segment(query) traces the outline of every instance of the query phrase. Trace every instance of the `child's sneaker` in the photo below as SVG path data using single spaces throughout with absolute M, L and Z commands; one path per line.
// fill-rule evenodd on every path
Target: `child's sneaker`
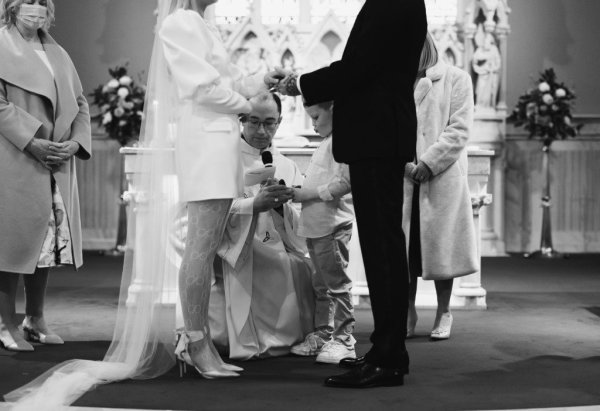
M 318 355 L 322 348 L 327 342 L 316 333 L 314 332 L 309 334 L 305 337 L 304 341 L 295 345 L 291 347 L 291 353 L 296 355 L 303 356 L 311 356 Z
M 315 361 L 321 363 L 338 364 L 342 358 L 356 358 L 356 354 L 355 352 L 354 345 L 348 346 L 341 342 L 337 340 L 333 340 L 326 343 L 322 348 Z

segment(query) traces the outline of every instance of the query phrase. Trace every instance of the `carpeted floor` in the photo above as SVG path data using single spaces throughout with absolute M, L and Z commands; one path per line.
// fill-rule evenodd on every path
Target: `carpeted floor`
M 564 260 L 528 260 L 520 258 L 485 258 L 483 262 L 483 285 L 488 291 L 488 311 L 456 311 L 452 337 L 449 341 L 432 342 L 427 338 L 435 315 L 433 310 L 421 310 L 417 330 L 418 336 L 407 343 L 411 358 L 411 373 L 404 387 L 351 390 L 325 388 L 320 384 L 325 377 L 338 372 L 336 367 L 313 364 L 313 359 L 290 357 L 240 363 L 246 370 L 239 379 L 207 381 L 190 374 L 181 380 L 176 369 L 157 379 L 146 381 L 129 381 L 100 387 L 81 398 L 75 405 L 97 407 L 190 410 L 477 410 L 579 406 L 600 404 L 600 255 L 583 255 Z M 48 293 L 47 316 L 54 329 L 67 340 L 65 346 L 53 347 L 37 345 L 34 353 L 18 354 L 0 350 L 0 395 L 22 385 L 57 363 L 72 358 L 101 359 L 111 339 L 120 278 L 121 258 L 86 253 L 84 268 L 78 273 L 62 270 L 53 273 Z M 359 310 L 357 336 L 359 354 L 368 349 L 372 319 L 369 310 Z M 18 311 L 24 310 L 20 299 Z

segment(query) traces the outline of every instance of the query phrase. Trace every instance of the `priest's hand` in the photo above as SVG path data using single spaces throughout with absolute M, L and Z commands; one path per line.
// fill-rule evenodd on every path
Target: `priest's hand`
M 254 199 L 253 211 L 258 213 L 271 210 L 271 209 L 276 208 L 292 199 L 293 193 L 293 189 L 279 184 L 275 184 L 262 186 Z

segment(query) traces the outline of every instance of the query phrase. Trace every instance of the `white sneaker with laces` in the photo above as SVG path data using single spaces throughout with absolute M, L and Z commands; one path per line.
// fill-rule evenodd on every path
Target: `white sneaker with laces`
M 309 334 L 305 337 L 304 341 L 295 345 L 291 347 L 291 353 L 296 355 L 303 356 L 314 356 L 320 353 L 321 349 L 328 342 L 315 333 L 314 332 Z
M 334 364 L 338 364 L 342 358 L 356 358 L 356 354 L 355 352 L 354 345 L 348 346 L 341 342 L 336 340 L 333 340 L 326 343 L 322 348 L 316 359 L 316 362 L 323 363 Z

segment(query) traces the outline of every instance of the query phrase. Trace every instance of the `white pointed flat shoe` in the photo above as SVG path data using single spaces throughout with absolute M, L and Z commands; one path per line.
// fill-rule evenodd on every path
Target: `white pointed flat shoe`
M 3 339 L 0 338 L 0 348 L 3 348 L 9 351 L 20 352 L 30 352 L 34 351 L 34 347 L 26 341 L 22 341 L 18 342 L 11 338 L 7 338 Z
M 26 340 L 32 342 L 38 342 L 43 344 L 54 345 L 60 345 L 64 344 L 63 339 L 52 331 L 43 332 L 34 325 L 35 323 L 28 321 L 27 316 L 22 323 L 22 329 Z M 43 327 L 46 328 L 45 321 Z
M 453 323 L 453 318 L 451 313 L 443 313 L 440 319 L 437 327 L 433 329 L 429 337 L 434 340 L 444 340 L 450 338 L 452 323 Z

